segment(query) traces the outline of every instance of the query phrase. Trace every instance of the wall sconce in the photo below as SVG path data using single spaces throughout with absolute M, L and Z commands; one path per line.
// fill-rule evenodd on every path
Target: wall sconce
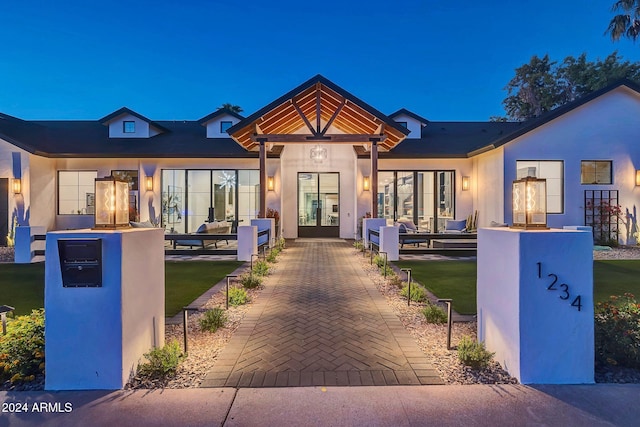
M 462 191 L 466 191 L 469 190 L 470 186 L 470 177 L 468 176 L 463 176 L 462 179 Z
M 274 181 L 274 177 L 272 176 L 268 176 L 267 181 L 267 187 L 268 191 L 274 191 L 275 186 Z
M 99 178 L 95 178 L 95 228 L 108 229 L 112 229 L 129 226 L 129 187 L 128 182 L 109 176 L 111 177 Z
M 21 179 L 19 178 L 14 178 L 12 182 L 12 186 L 14 194 L 20 194 L 21 192 Z
M 640 170 L 636 170 L 635 179 L 635 184 L 636 186 L 640 186 Z
M 146 176 L 145 181 L 145 187 L 146 191 L 153 191 L 153 176 Z
M 370 177 L 368 176 L 364 176 L 363 179 L 363 190 L 366 191 L 370 191 Z
M 513 228 L 522 228 L 526 229 L 531 228 L 546 229 L 547 225 L 546 221 L 547 217 L 546 194 L 546 180 L 533 177 L 528 177 L 513 181 L 512 190 Z

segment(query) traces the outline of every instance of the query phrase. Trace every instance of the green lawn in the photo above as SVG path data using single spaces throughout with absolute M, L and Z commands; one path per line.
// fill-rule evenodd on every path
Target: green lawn
M 180 262 L 165 262 L 166 285 L 165 290 L 165 316 L 172 316 L 180 312 L 182 308 L 190 303 L 208 289 L 240 266 L 243 262 L 231 261 L 180 261 Z M 0 305 L 10 305 L 16 308 L 15 314 L 20 315 L 30 313 L 32 309 L 44 307 L 44 263 L 36 264 L 0 264 Z
M 476 310 L 476 261 L 402 261 L 395 264 L 402 268 L 411 268 L 413 279 L 422 284 L 439 298 L 453 298 L 453 308 L 460 314 L 474 314 Z M 606 300 L 610 295 L 619 295 L 629 292 L 640 297 L 640 260 L 599 260 L 594 262 L 594 298 L 595 302 Z

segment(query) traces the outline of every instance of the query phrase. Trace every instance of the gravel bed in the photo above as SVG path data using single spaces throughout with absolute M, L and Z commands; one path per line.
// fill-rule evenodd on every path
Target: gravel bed
M 624 259 L 640 259 L 640 246 L 620 246 L 618 247 L 612 248 L 609 250 L 594 250 L 593 252 L 594 260 Z
M 14 262 L 14 247 L 0 247 L 0 263 Z

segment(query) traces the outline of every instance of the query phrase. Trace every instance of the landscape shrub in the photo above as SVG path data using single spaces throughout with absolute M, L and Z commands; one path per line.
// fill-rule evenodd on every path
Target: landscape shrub
M 411 301 L 420 302 L 424 301 L 426 297 L 424 288 L 423 288 L 417 283 L 413 282 L 411 288 L 411 292 L 410 299 Z M 400 293 L 402 297 L 408 298 L 408 291 L 409 293 L 408 284 L 406 281 Z
M 206 311 L 200 319 L 200 326 L 201 330 L 211 332 L 216 332 L 219 328 L 224 326 L 227 320 L 226 312 L 221 308 L 217 307 L 210 310 Z
M 247 289 L 253 289 L 259 287 L 262 283 L 262 278 L 259 276 L 255 274 L 244 274 L 240 276 L 239 280 L 243 287 Z
M 266 257 L 267 262 L 272 263 L 278 262 L 277 261 L 277 257 L 279 254 L 280 250 L 276 248 L 273 248 L 268 254 Z
M 175 374 L 180 363 L 184 357 L 179 343 L 177 340 L 173 340 L 161 348 L 155 348 L 144 355 L 147 361 L 148 362 L 138 365 L 138 374 L 144 376 L 155 378 L 161 378 L 163 379 L 175 375 Z
M 487 351 L 483 342 L 479 342 L 474 340 L 468 336 L 463 336 L 457 347 L 459 360 L 465 365 L 477 369 L 486 368 L 493 357 L 495 353 Z
M 358 240 L 356 240 L 353 245 L 355 249 L 360 250 L 362 250 L 364 247 L 364 245 L 362 241 Z
M 628 292 L 621 296 L 612 296 L 605 302 L 597 303 L 595 310 L 595 345 L 596 363 L 602 365 L 607 364 L 625 366 L 631 368 L 640 368 L 640 305 L 634 296 Z
M 384 257 L 378 254 L 373 257 L 373 264 L 375 264 L 378 268 L 382 268 L 384 265 Z
M 393 274 L 395 274 L 393 268 L 389 265 L 387 265 L 386 268 L 386 275 L 387 277 Z M 379 268 L 380 269 L 380 273 L 381 275 L 385 275 L 385 268 L 384 266 Z
M 439 324 L 443 324 L 447 322 L 447 315 L 444 309 L 432 303 L 428 302 L 427 306 L 423 310 L 422 312 L 426 319 L 428 323 Z
M 269 274 L 269 265 L 266 261 L 262 260 L 258 260 L 253 266 L 253 271 L 254 275 L 261 276 L 265 276 Z
M 242 288 L 238 287 L 229 288 L 228 296 L 229 304 L 233 306 L 238 306 L 247 303 L 248 299 L 248 295 L 246 290 Z
M 44 357 L 45 340 L 44 333 L 44 309 L 33 310 L 30 315 L 19 316 L 13 319 L 9 319 L 7 323 L 7 335 L 0 335 L 0 378 L 3 382 L 9 379 L 13 382 L 20 381 L 33 381 L 36 375 L 43 373 L 45 368 Z
M 393 274 L 389 275 L 387 275 L 387 279 L 390 285 L 394 286 L 398 288 L 402 288 L 404 283 L 403 282 L 401 278 L 394 272 Z

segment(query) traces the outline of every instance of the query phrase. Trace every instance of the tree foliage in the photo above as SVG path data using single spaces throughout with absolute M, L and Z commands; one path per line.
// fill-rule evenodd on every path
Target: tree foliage
M 224 109 L 229 110 L 235 113 L 240 113 L 244 110 L 239 106 L 234 104 L 228 103 L 224 103 L 217 109 Z
M 640 34 L 640 0 L 619 0 L 613 4 L 612 9 L 613 12 L 619 12 L 619 14 L 615 15 L 610 22 L 608 27 L 605 33 L 609 34 L 612 40 L 617 41 L 622 37 L 628 38 L 634 41 L 634 43 Z
M 568 55 L 562 62 L 552 61 L 547 54 L 541 58 L 533 56 L 529 63 L 523 65 L 515 70 L 515 76 L 504 88 L 507 92 L 507 96 L 503 101 L 508 120 L 521 121 L 540 116 L 545 113 L 623 78 L 640 81 L 640 63 L 625 61 L 616 51 L 609 55 L 604 60 L 588 61 L 585 52 L 576 58 Z M 504 118 L 492 117 L 491 121 L 500 121 Z

